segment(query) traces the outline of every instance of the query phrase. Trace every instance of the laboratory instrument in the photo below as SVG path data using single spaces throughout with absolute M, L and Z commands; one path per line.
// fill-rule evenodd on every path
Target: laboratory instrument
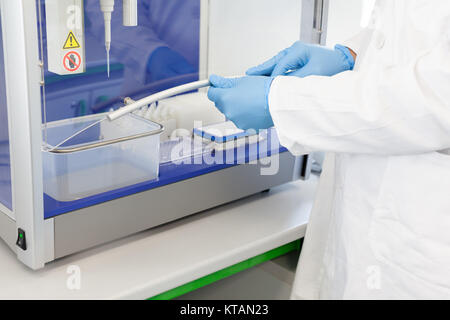
M 146 85 L 133 93 L 121 92 L 133 63 L 117 59 L 112 49 L 110 79 L 103 76 L 108 64 L 103 57 L 109 46 L 142 40 L 109 33 L 109 14 L 113 25 L 116 21 L 113 1 L 87 0 L 0 0 L 1 60 L 0 88 L 4 94 L 0 95 L 0 143 L 0 236 L 14 252 L 21 262 L 32 269 L 38 269 L 59 258 L 151 228 L 260 192 L 296 179 L 309 177 L 309 163 L 307 155 L 295 157 L 280 145 L 275 129 L 268 130 L 266 135 L 250 136 L 244 141 L 236 139 L 236 144 L 229 149 L 213 145 L 197 134 L 193 134 L 194 128 L 202 128 L 209 132 L 209 125 L 221 126 L 226 120 L 208 99 L 204 90 L 198 89 L 210 83 L 205 80 L 174 89 L 168 94 L 164 90 L 173 86 L 163 82 Z M 199 74 L 192 75 L 175 85 L 207 78 L 208 52 L 214 42 L 208 37 L 210 2 L 201 0 Z M 104 43 L 93 35 L 92 24 L 83 7 L 97 2 L 96 10 L 105 21 Z M 124 13 L 122 24 L 130 31 L 137 22 L 135 1 L 123 1 Z M 147 61 L 143 61 L 132 70 L 145 72 Z M 106 109 L 96 110 L 92 105 L 104 105 Z M 118 108 L 116 112 L 110 112 L 109 107 Z

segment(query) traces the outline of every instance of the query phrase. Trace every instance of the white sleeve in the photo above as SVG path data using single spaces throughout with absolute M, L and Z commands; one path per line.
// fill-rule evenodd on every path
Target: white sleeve
M 373 32 L 373 30 L 368 28 L 366 28 L 362 30 L 357 34 L 356 35 L 340 44 L 348 48 L 349 48 L 356 53 L 359 58 L 362 58 L 368 46 L 372 36 Z M 358 58 L 357 61 L 358 63 Z
M 425 50 L 418 50 L 410 60 L 394 66 L 385 66 L 365 64 L 363 70 L 344 72 L 332 77 L 313 76 L 304 78 L 288 77 L 278 77 L 273 81 L 269 96 L 269 107 L 276 128 L 282 144 L 295 154 L 300 154 L 309 151 L 325 151 L 374 154 L 409 154 L 429 152 L 450 148 L 450 17 L 447 12 L 443 29 L 433 35 L 437 40 Z

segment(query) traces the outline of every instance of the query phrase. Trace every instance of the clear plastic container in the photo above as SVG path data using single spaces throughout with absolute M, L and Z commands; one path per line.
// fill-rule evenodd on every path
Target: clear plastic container
M 59 201 L 72 201 L 146 181 L 156 179 L 159 171 L 160 135 L 163 129 L 161 125 L 130 114 L 113 121 L 106 120 L 105 114 L 101 114 L 47 123 L 47 144 L 43 149 L 44 193 Z M 83 129 L 89 127 L 89 128 L 60 145 L 61 142 Z

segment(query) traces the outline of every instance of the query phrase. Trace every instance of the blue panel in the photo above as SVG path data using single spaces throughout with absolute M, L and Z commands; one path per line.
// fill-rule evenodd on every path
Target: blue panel
M 129 96 L 135 99 L 181 84 L 198 80 L 200 18 L 200 0 L 138 0 L 139 23 L 138 27 L 122 27 L 122 1 L 116 1 L 112 19 L 111 70 L 111 78 L 106 77 L 106 55 L 104 43 L 104 22 L 98 0 L 84 0 L 86 73 L 60 76 L 49 71 L 47 61 L 46 16 L 45 1 L 41 1 L 43 34 L 43 47 L 45 67 L 46 111 L 47 122 L 102 112 L 122 105 L 123 97 Z
M 250 162 L 258 159 L 287 151 L 285 147 L 281 147 L 276 143 L 272 144 L 268 142 L 267 146 L 273 146 L 271 150 L 256 150 L 252 148 L 246 148 L 246 152 L 242 156 L 238 155 L 236 150 L 234 150 L 234 161 L 230 163 L 221 163 L 217 161 L 211 165 L 202 160 L 196 161 L 200 158 L 191 158 L 190 164 L 178 164 L 168 163 L 160 165 L 160 173 L 158 179 L 115 190 L 89 197 L 84 199 L 68 202 L 60 202 L 46 195 L 44 197 L 45 219 L 50 218 L 72 211 L 80 209 L 105 202 L 133 194 L 164 186 L 173 183 L 195 177 L 241 164 Z M 229 157 L 229 154 L 221 153 L 215 157 L 217 159 Z
M 245 131 L 233 134 L 226 136 L 216 136 L 204 131 L 202 128 L 194 128 L 193 133 L 194 131 L 194 134 L 206 139 L 219 143 L 230 142 L 228 141 L 236 140 L 240 138 L 246 137 L 256 134 L 246 131 Z
M 7 103 L 6 98 L 5 75 L 4 55 L 3 48 L 1 17 L 0 18 L 0 203 L 1 203 L 12 211 L 12 198 L 11 173 L 9 143 L 8 124 Z

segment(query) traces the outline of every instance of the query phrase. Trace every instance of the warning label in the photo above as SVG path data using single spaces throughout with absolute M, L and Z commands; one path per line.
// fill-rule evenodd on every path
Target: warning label
M 71 51 L 66 54 L 63 59 L 63 65 L 66 70 L 70 72 L 74 72 L 74 71 L 78 70 L 81 65 L 82 60 L 81 59 L 80 55 L 76 52 L 75 51 Z
M 80 45 L 72 31 L 70 31 L 66 40 L 64 44 L 63 49 L 71 49 L 80 48 Z

